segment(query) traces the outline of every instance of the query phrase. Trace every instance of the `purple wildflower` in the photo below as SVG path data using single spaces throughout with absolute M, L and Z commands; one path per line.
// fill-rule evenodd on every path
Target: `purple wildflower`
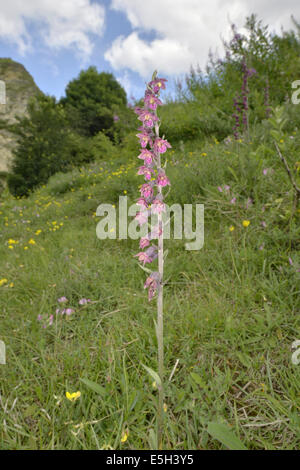
M 145 106 L 148 108 L 152 110 L 156 110 L 159 105 L 161 106 L 162 104 L 161 100 L 153 94 L 151 93 L 147 93 L 144 99 Z
M 148 248 L 147 249 L 145 253 L 147 254 L 147 255 L 151 260 L 152 261 L 157 258 L 158 254 L 157 253 L 157 247 L 154 245 L 152 245 Z
M 147 184 L 143 184 L 140 190 L 142 196 L 146 198 L 151 198 L 153 195 L 153 189 L 151 185 L 146 183 Z
M 163 186 L 170 185 L 170 182 L 168 178 L 165 173 L 165 172 L 162 171 L 158 174 L 157 181 L 158 186 L 165 187 Z
M 138 257 L 139 262 L 142 262 L 144 266 L 145 264 L 146 263 L 151 263 L 152 261 L 150 257 L 145 253 L 147 252 L 140 252 L 137 254 L 133 256 Z
M 171 146 L 168 141 L 160 138 L 156 138 L 154 144 L 154 150 L 158 153 L 165 153 L 169 147 L 170 149 L 171 147 Z
M 154 172 L 154 170 L 153 169 L 146 166 L 141 166 L 139 169 L 137 174 L 140 175 L 144 175 L 146 181 L 147 180 L 151 180 L 152 176 L 152 175 Z
M 144 160 L 144 162 L 148 165 L 149 165 L 153 162 L 154 158 L 154 154 L 150 151 L 146 149 L 142 149 L 141 153 L 138 156 L 138 158 Z
M 140 241 L 139 245 L 141 249 L 143 249 L 149 246 L 150 244 L 150 240 L 146 237 L 142 237 L 140 240 Z
M 148 220 L 148 212 L 146 211 L 142 212 L 138 212 L 135 217 L 135 220 L 137 220 L 140 226 L 144 225 Z
M 144 160 L 144 164 L 138 169 L 138 174 L 144 176 L 145 180 L 149 182 L 142 185 L 140 189 L 141 196 L 137 202 L 141 209 L 137 214 L 135 218 L 140 224 L 146 223 L 150 214 L 158 214 L 159 225 L 145 236 L 140 239 L 139 247 L 144 250 L 135 255 L 143 265 L 150 263 L 158 257 L 158 247 L 155 245 L 150 245 L 150 240 L 161 237 L 163 232 L 161 213 L 166 210 L 163 198 L 162 188 L 171 184 L 161 165 L 161 154 L 165 153 L 171 146 L 169 142 L 163 138 L 159 138 L 158 126 L 152 129 L 158 121 L 157 112 L 157 107 L 163 105 L 159 97 L 160 90 L 165 89 L 165 85 L 166 79 L 156 78 L 156 72 L 147 86 L 144 99 L 144 108 L 136 108 L 135 111 L 139 119 L 143 124 L 139 129 L 137 136 L 140 142 L 141 148 L 138 158 Z M 150 301 L 154 295 L 159 283 L 159 278 L 154 274 L 149 276 L 145 284 L 145 288 L 149 287 L 148 298 Z M 156 170 L 158 176 L 155 179 Z
M 138 119 L 142 121 L 144 125 L 145 126 L 150 128 L 154 126 L 154 123 L 158 121 L 158 117 L 147 110 L 142 110 L 139 115 L 138 118 Z
M 158 199 L 156 199 L 152 202 L 151 207 L 151 212 L 154 214 L 159 214 L 163 212 L 165 212 L 165 204 L 161 201 Z
M 158 93 L 161 89 L 165 89 L 166 88 L 165 83 L 167 80 L 163 78 L 159 78 L 154 80 L 153 80 L 149 83 L 149 87 L 155 92 L 153 93 Z
M 148 300 L 150 301 L 154 296 L 156 291 L 157 291 L 159 279 L 159 273 L 157 272 L 152 272 L 146 280 L 144 285 L 144 289 L 148 288 Z
M 138 205 L 145 208 L 148 208 L 148 204 L 145 200 L 144 198 L 139 198 L 137 202 L 135 203 Z
M 148 144 L 148 142 L 151 146 L 152 142 L 151 138 L 149 134 L 145 132 L 143 132 L 136 135 L 139 138 L 141 147 L 145 149 Z
M 74 311 L 72 308 L 68 308 L 65 310 L 65 314 L 69 316 L 70 315 L 75 312 Z

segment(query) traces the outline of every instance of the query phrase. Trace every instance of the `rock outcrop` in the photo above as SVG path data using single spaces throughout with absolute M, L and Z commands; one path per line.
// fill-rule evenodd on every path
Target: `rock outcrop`
M 0 58 L 0 145 L 0 174 L 8 171 L 12 160 L 12 151 L 16 144 L 16 136 L 5 127 L 15 123 L 17 116 L 23 117 L 26 113 L 28 102 L 31 97 L 41 93 L 30 74 L 26 70 L 23 65 L 7 58 Z M 4 99 L 4 95 L 3 91 L 4 87 L 3 82 L 5 85 L 5 104 L 3 104 Z

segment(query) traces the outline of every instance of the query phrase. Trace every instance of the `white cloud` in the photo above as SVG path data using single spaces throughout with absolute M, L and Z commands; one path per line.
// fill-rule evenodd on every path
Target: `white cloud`
M 300 0 L 271 0 L 208 0 L 152 0 L 148 2 L 137 0 L 112 0 L 111 8 L 124 12 L 132 25 L 133 31 L 128 37 L 119 36 L 106 52 L 105 57 L 116 70 L 127 68 L 137 72 L 144 77 L 148 77 L 154 69 L 159 69 L 159 73 L 174 74 L 179 74 L 187 72 L 192 64 L 204 67 L 207 61 L 209 49 L 216 50 L 223 52 L 221 37 L 227 40 L 230 36 L 230 23 L 234 22 L 239 28 L 243 25 L 246 17 L 253 13 L 257 13 L 259 18 L 269 25 L 271 30 L 280 31 L 280 26 L 291 27 L 290 16 L 300 17 Z M 141 32 L 146 32 L 154 34 L 154 39 L 150 41 L 141 40 Z
M 33 47 L 31 33 L 31 27 L 40 33 L 43 43 L 50 48 L 55 49 L 68 48 L 72 47 L 81 57 L 88 57 L 91 53 L 93 48 L 93 44 L 90 38 L 90 34 L 102 35 L 104 27 L 104 23 L 105 11 L 103 6 L 93 3 L 89 0 L 0 0 L 0 38 L 1 38 L 17 45 L 21 53 L 24 54 Z
M 176 72 L 180 73 L 182 69 L 186 70 L 190 65 L 194 58 L 193 54 L 187 45 L 183 44 L 176 40 L 166 38 L 162 39 L 156 39 L 149 44 L 139 38 L 137 33 L 135 31 L 127 37 L 119 37 L 114 41 L 110 50 L 105 53 L 105 59 L 109 61 L 114 68 L 118 70 L 124 68 L 128 68 L 139 72 L 141 76 L 147 78 L 153 71 L 153 64 L 158 69 L 170 74 Z

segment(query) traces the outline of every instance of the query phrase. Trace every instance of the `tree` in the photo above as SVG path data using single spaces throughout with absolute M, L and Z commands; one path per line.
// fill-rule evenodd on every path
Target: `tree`
M 89 136 L 94 136 L 100 131 L 105 131 L 109 136 L 114 122 L 114 115 L 118 109 L 123 109 L 126 105 L 127 100 L 125 91 L 117 81 L 112 74 L 103 72 L 99 73 L 95 67 L 90 67 L 85 71 L 81 71 L 77 78 L 69 82 L 66 89 L 66 96 L 61 99 L 61 104 L 65 106 L 68 118 L 71 125 L 74 130 L 82 135 Z
M 13 130 L 18 135 L 18 144 L 14 154 L 14 161 L 11 174 L 8 177 L 8 186 L 12 194 L 19 196 L 27 195 L 29 191 L 37 185 L 45 183 L 51 175 L 58 171 L 61 171 L 68 166 L 68 154 L 66 150 L 68 131 L 65 111 L 61 105 L 57 104 L 55 98 L 49 96 L 41 95 L 31 100 L 28 106 L 28 117 L 19 118 Z

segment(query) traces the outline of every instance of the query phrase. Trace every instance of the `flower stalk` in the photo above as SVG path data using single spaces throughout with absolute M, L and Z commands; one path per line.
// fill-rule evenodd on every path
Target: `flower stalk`
M 164 409 L 164 355 L 163 332 L 163 293 L 164 271 L 164 228 L 163 213 L 165 209 L 163 188 L 171 184 L 162 165 L 161 154 L 165 153 L 171 146 L 168 141 L 159 135 L 159 127 L 160 123 L 157 113 L 157 107 L 162 105 L 159 95 L 161 89 L 165 89 L 166 79 L 157 78 L 157 72 L 153 73 L 152 80 L 147 84 L 143 108 L 134 108 L 139 120 L 143 123 L 139 130 L 138 136 L 142 148 L 139 157 L 144 162 L 138 171 L 138 175 L 143 175 L 146 182 L 140 187 L 141 196 L 137 203 L 141 208 L 140 212 L 136 215 L 136 219 L 141 226 L 148 223 L 148 217 L 157 216 L 157 222 L 155 226 L 140 240 L 140 248 L 145 250 L 135 255 L 143 264 L 152 262 L 158 257 L 158 266 L 157 271 L 146 270 L 150 273 L 143 287 L 148 289 L 148 296 L 149 302 L 157 294 L 157 315 L 156 330 L 158 349 L 158 372 L 159 382 L 158 384 L 157 435 L 157 443 L 158 449 L 162 449 L 163 445 Z M 157 239 L 157 244 L 152 242 Z
M 158 371 L 161 382 L 158 388 L 159 399 L 158 408 L 158 429 L 157 433 L 158 437 L 158 448 L 162 449 L 163 423 L 164 408 L 163 410 L 164 396 L 163 378 L 164 374 L 164 356 L 163 333 L 163 285 L 164 263 L 163 240 L 163 227 L 162 214 L 161 211 L 158 215 L 158 266 L 159 280 L 158 287 L 157 310 L 157 331 L 158 353 Z M 161 167 L 161 159 L 158 153 L 158 172 Z M 162 189 L 160 185 L 158 189 L 159 194 L 162 198 Z M 156 128 L 156 134 L 159 138 L 159 130 L 157 125 Z
M 241 95 L 236 94 L 234 100 L 234 112 L 233 116 L 235 120 L 235 125 L 233 131 L 235 139 L 238 140 L 240 136 L 238 132 L 244 130 L 244 131 L 248 139 L 250 138 L 249 133 L 249 94 L 250 92 L 248 83 L 250 78 L 257 73 L 255 69 L 247 67 L 246 58 L 243 56 L 242 67 L 243 76 L 242 80 Z

